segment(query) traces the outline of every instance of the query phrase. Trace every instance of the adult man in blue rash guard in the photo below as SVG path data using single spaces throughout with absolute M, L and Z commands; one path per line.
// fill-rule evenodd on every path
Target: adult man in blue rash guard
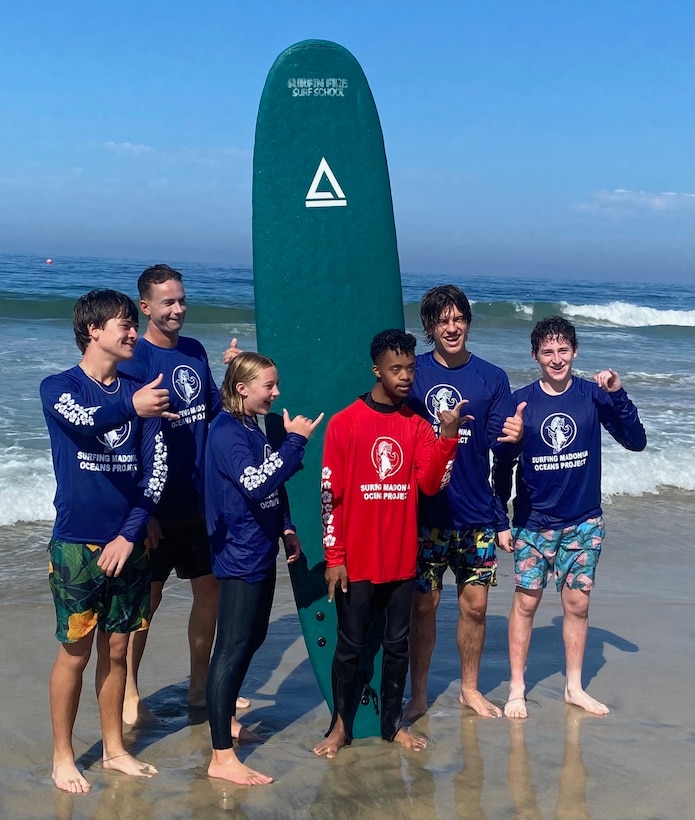
M 205 526 L 203 496 L 204 456 L 210 420 L 218 414 L 221 407 L 219 393 L 211 373 L 205 348 L 196 339 L 180 335 L 188 309 L 181 273 L 164 263 L 146 268 L 137 281 L 141 311 L 149 318 L 146 331 L 136 346 L 134 356 L 123 369 L 141 381 L 149 381 L 155 374 L 163 373 L 163 382 L 169 389 L 171 405 L 179 417 L 163 423 L 163 433 L 169 456 L 169 477 L 156 513 L 159 529 L 150 535 L 159 545 L 150 551 L 151 571 L 151 617 L 161 603 L 165 583 L 174 568 L 179 578 L 190 580 L 193 598 L 188 627 L 190 666 L 188 705 L 193 708 L 205 707 L 205 689 L 217 615 L 218 583 L 211 570 L 209 542 Z M 149 631 L 135 633 L 131 638 L 128 657 L 128 671 L 123 720 L 128 724 L 151 720 L 153 716 L 141 701 L 138 689 L 138 673 Z M 238 736 L 241 729 L 237 722 L 233 733 Z M 241 699 L 238 706 L 248 706 L 248 701 Z M 234 341 L 229 351 L 235 352 Z
M 433 497 L 421 497 L 419 517 L 420 545 L 410 633 L 411 695 L 404 714 L 411 722 L 427 710 L 427 684 L 430 662 L 436 639 L 436 614 L 447 565 L 455 574 L 460 612 L 456 636 L 461 665 L 461 686 L 459 701 L 484 717 L 501 717 L 501 709 L 486 699 L 477 687 L 486 629 L 486 615 L 489 586 L 496 586 L 496 540 L 509 527 L 502 505 L 495 499 L 490 482 L 490 452 L 516 445 L 523 433 L 522 405 L 515 409 L 507 376 L 504 371 L 467 351 L 466 344 L 472 319 L 471 307 L 466 294 L 453 284 L 434 287 L 423 296 L 420 313 L 427 341 L 434 344 L 434 350 L 417 356 L 414 386 L 408 401 L 412 407 L 432 424 L 437 435 L 439 431 L 438 413 L 466 399 L 465 413 L 473 418 L 460 427 L 458 454 L 448 487 Z
M 513 525 L 506 548 L 514 548 L 515 588 L 508 628 L 511 673 L 509 696 L 503 712 L 509 718 L 527 718 L 524 674 L 535 614 L 547 582 L 553 576 L 563 605 L 563 635 L 566 666 L 565 701 L 596 715 L 608 714 L 609 708 L 589 695 L 582 687 L 582 668 L 588 628 L 589 600 L 605 532 L 601 506 L 601 426 L 625 449 L 641 452 L 646 446 L 646 434 L 635 406 L 625 393 L 618 373 L 609 368 L 596 374 L 593 382 L 575 376 L 571 369 L 578 350 L 575 327 L 562 317 L 551 317 L 536 324 L 531 335 L 531 351 L 541 370 L 541 378 L 513 394 L 517 401 L 526 402 L 524 436 L 516 474 Z M 511 495 L 513 459 L 497 453 L 492 477 L 496 491 L 505 506 Z
M 118 364 L 132 357 L 137 335 L 137 308 L 127 296 L 112 290 L 92 291 L 78 300 L 72 313 L 76 342 L 83 355 L 78 365 L 43 380 L 39 389 L 50 439 L 57 488 L 54 502 L 57 514 L 49 550 L 49 580 L 57 615 L 56 636 L 61 644 L 50 678 L 49 691 L 54 743 L 52 778 L 59 789 L 73 793 L 89 792 L 91 786 L 76 766 L 72 737 L 84 675 L 97 631 L 96 687 L 102 732 L 104 768 L 136 776 L 151 776 L 157 771 L 126 752 L 123 743 L 121 716 L 125 689 L 128 632 L 146 628 L 149 615 L 149 572 L 143 537 L 166 480 L 166 451 L 157 415 L 169 416 L 167 390 L 158 387 L 161 375 L 145 387 L 117 370 Z

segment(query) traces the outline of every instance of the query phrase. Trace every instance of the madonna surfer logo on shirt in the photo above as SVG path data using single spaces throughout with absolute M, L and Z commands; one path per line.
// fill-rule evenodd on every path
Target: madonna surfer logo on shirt
M 128 440 L 131 430 L 131 423 L 129 422 L 96 438 L 105 447 L 107 452 L 111 452 L 120 447 Z
M 178 396 L 189 406 L 199 396 L 201 389 L 201 379 L 195 370 L 191 367 L 187 365 L 180 365 L 173 370 L 172 379 L 173 386 Z
M 555 413 L 546 417 L 541 425 L 541 437 L 546 444 L 551 447 L 554 454 L 558 454 L 572 444 L 577 434 L 577 428 L 576 424 L 572 418 L 566 414 L 559 414 Z
M 430 415 L 436 424 L 439 425 L 439 418 L 438 413 L 452 410 L 462 398 L 458 390 L 453 386 L 446 384 L 438 384 L 431 388 L 427 393 L 425 397 L 425 404 Z
M 374 443 L 371 452 L 371 458 L 379 479 L 383 481 L 387 477 L 394 475 L 398 472 L 403 464 L 403 453 L 400 445 L 395 439 L 388 437 L 378 437 Z

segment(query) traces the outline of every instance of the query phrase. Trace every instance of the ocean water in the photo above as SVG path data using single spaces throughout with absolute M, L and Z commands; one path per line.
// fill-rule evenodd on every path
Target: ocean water
M 464 289 L 473 304 L 473 323 L 468 346 L 474 353 L 506 369 L 513 389 L 536 379 L 539 370 L 530 355 L 529 333 L 537 319 L 560 313 L 576 324 L 580 345 L 575 367 L 578 374 L 589 378 L 598 370 L 611 367 L 618 371 L 626 389 L 638 407 L 648 435 L 648 447 L 644 453 L 628 453 L 605 435 L 603 474 L 604 504 L 619 496 L 639 496 L 677 493 L 688 504 L 695 490 L 695 310 L 693 289 L 658 280 L 654 284 L 581 282 L 556 277 L 553 281 L 464 276 L 453 281 Z M 76 363 L 79 357 L 70 325 L 75 298 L 93 287 L 112 287 L 137 297 L 136 280 L 145 267 L 159 260 L 128 260 L 85 258 L 56 259 L 49 266 L 43 258 L 0 254 L 0 356 L 2 379 L 0 394 L 0 522 L 6 543 L 15 528 L 52 521 L 54 484 L 48 442 L 38 394 L 39 380 Z M 183 272 L 189 305 L 185 333 L 199 338 L 207 348 L 215 377 L 220 381 L 224 370 L 220 356 L 234 336 L 243 349 L 256 349 L 251 268 L 170 262 Z M 426 350 L 419 322 L 419 299 L 427 288 L 445 281 L 435 275 L 407 274 L 402 276 L 406 326 L 419 337 L 418 351 Z M 372 381 L 365 374 L 365 390 Z

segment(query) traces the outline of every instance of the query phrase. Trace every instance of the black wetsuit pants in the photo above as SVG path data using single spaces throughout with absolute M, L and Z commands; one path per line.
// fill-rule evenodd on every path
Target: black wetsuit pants
M 347 594 L 336 588 L 336 605 L 338 624 L 338 639 L 332 667 L 332 679 L 334 706 L 331 730 L 339 713 L 344 722 L 348 743 L 352 738 L 352 726 L 357 695 L 359 661 L 372 623 L 375 618 L 383 621 L 383 633 L 380 637 L 383 650 L 381 693 L 381 735 L 389 742 L 393 740 L 402 723 L 402 700 L 409 663 L 408 640 L 414 580 L 376 584 L 366 581 L 349 582 Z
M 207 681 L 206 697 L 213 749 L 232 748 L 231 720 L 236 712 L 236 701 L 253 655 L 263 643 L 267 634 L 275 586 L 276 575 L 274 566 L 269 578 L 253 584 L 239 579 L 220 579 L 217 633 Z

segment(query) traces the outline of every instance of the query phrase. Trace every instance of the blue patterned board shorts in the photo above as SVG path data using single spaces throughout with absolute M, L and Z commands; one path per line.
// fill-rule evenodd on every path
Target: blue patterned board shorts
M 497 561 L 496 556 L 496 533 L 492 527 L 463 530 L 420 527 L 419 548 L 417 564 L 416 591 L 424 593 L 442 589 L 444 572 L 450 567 L 459 586 L 468 584 L 487 586 L 496 586 Z
M 594 587 L 595 572 L 600 556 L 602 542 L 605 536 L 605 527 L 603 518 L 599 516 L 582 523 L 557 530 L 534 531 L 523 528 L 514 528 L 512 533 L 514 541 L 515 586 L 531 590 L 544 589 L 553 576 L 558 592 L 566 585 L 569 589 L 590 590 Z
M 149 561 L 143 543 L 136 544 L 118 577 L 107 577 L 97 565 L 102 549 L 99 545 L 67 542 L 52 538 L 49 544 L 49 583 L 55 605 L 57 622 L 56 637 L 61 643 L 73 643 L 90 634 L 97 625 L 102 632 L 126 633 L 147 628 L 150 615 L 150 594 Z

